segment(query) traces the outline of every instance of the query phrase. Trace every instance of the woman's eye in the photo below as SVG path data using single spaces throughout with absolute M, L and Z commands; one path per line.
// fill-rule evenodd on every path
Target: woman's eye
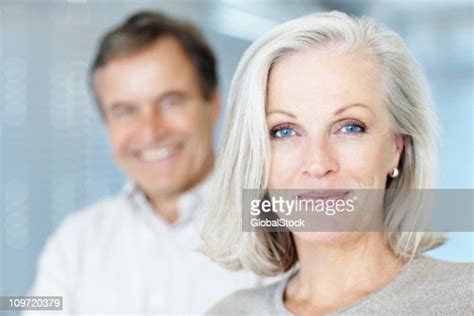
M 365 128 L 365 127 L 359 124 L 351 123 L 343 126 L 340 130 L 342 133 L 349 134 L 357 134 L 364 133 L 366 129 Z
M 277 128 L 273 130 L 272 131 L 272 136 L 275 138 L 286 138 L 291 137 L 296 135 L 296 133 L 292 128 L 286 127 L 280 127 L 282 128 Z

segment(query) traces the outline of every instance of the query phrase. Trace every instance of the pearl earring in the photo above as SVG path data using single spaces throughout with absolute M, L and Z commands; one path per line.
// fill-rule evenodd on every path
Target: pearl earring
M 398 177 L 399 173 L 399 172 L 398 168 L 395 167 L 390 174 L 389 174 L 391 178 L 395 178 Z

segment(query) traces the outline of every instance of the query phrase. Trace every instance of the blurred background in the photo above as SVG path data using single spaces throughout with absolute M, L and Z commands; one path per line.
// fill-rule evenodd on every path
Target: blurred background
M 336 9 L 355 15 L 369 15 L 401 34 L 425 71 L 441 121 L 443 141 L 439 157 L 438 188 L 474 188 L 473 147 L 473 1 L 400 0 L 396 1 L 355 0 L 285 1 L 268 0 L 264 1 L 130 1 L 118 0 L 22 1 L 0 0 L 0 295 L 21 295 L 27 291 L 34 278 L 36 260 L 48 237 L 66 216 L 107 195 L 117 193 L 125 180 L 111 159 L 104 127 L 90 93 L 88 85 L 88 68 L 100 37 L 110 28 L 135 11 L 142 9 L 158 9 L 170 14 L 188 19 L 201 27 L 219 57 L 222 95 L 225 101 L 233 73 L 242 54 L 252 41 L 269 29 L 282 22 L 305 14 Z M 451 261 L 473 261 L 474 245 L 474 233 L 448 233 L 449 243 L 429 254 Z

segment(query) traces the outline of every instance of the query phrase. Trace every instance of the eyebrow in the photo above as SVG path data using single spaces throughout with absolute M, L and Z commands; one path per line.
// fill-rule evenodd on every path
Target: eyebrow
M 185 98 L 189 95 L 183 91 L 179 90 L 170 90 L 172 91 L 168 91 L 161 95 L 160 95 L 154 99 L 154 102 L 159 103 L 163 101 L 165 99 L 169 97 L 178 97 Z
M 369 107 L 367 105 L 360 103 L 354 103 L 356 104 L 351 104 L 343 106 L 334 112 L 334 115 L 338 115 L 342 113 L 351 108 L 356 107 L 362 107 L 370 111 Z
M 370 111 L 370 109 L 367 105 L 360 103 L 356 103 L 354 104 L 350 104 L 343 106 L 335 111 L 333 115 L 338 115 L 342 113 L 351 108 L 356 107 L 362 107 Z M 296 119 L 297 118 L 296 115 L 293 114 L 282 110 L 275 110 L 267 113 L 267 117 L 272 114 L 282 114 Z
M 288 116 L 289 116 L 296 119 L 296 116 L 294 114 L 281 110 L 273 110 L 275 111 L 271 111 L 266 114 L 267 117 L 272 114 L 282 114 Z
M 133 106 L 133 103 L 127 102 L 122 102 L 118 101 L 120 102 L 115 102 L 110 105 L 111 106 L 106 107 L 106 110 L 109 111 L 113 111 L 117 109 L 122 107 Z
M 188 95 L 182 91 L 176 90 L 172 90 L 165 93 L 154 98 L 152 102 L 155 103 L 159 103 L 161 102 L 168 97 L 180 97 L 184 98 Z M 134 106 L 135 104 L 134 102 L 122 101 L 112 103 L 109 107 L 108 106 L 109 110 L 114 110 L 117 108 L 129 106 Z

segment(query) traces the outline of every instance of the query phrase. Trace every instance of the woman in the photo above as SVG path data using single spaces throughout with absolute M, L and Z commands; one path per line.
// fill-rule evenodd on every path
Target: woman
M 311 15 L 288 22 L 276 28 L 254 43 L 245 53 L 233 80 L 220 154 L 213 180 L 214 188 L 210 208 L 203 231 L 206 252 L 212 259 L 229 268 L 253 270 L 258 275 L 274 276 L 289 272 L 279 282 L 262 288 L 240 291 L 223 300 L 211 310 L 210 314 L 306 315 L 335 314 L 472 314 L 472 265 L 450 263 L 425 257 L 422 253 L 443 243 L 442 235 L 426 232 L 412 232 L 408 227 L 420 227 L 425 209 L 416 204 L 419 199 L 405 199 L 400 194 L 403 189 L 432 188 L 436 129 L 434 114 L 422 75 L 400 37 L 367 18 L 352 18 L 338 12 Z M 269 189 L 312 189 L 320 191 L 339 189 L 385 189 L 385 195 L 378 211 L 383 219 L 383 231 L 328 232 L 270 231 L 242 232 L 242 188 Z

